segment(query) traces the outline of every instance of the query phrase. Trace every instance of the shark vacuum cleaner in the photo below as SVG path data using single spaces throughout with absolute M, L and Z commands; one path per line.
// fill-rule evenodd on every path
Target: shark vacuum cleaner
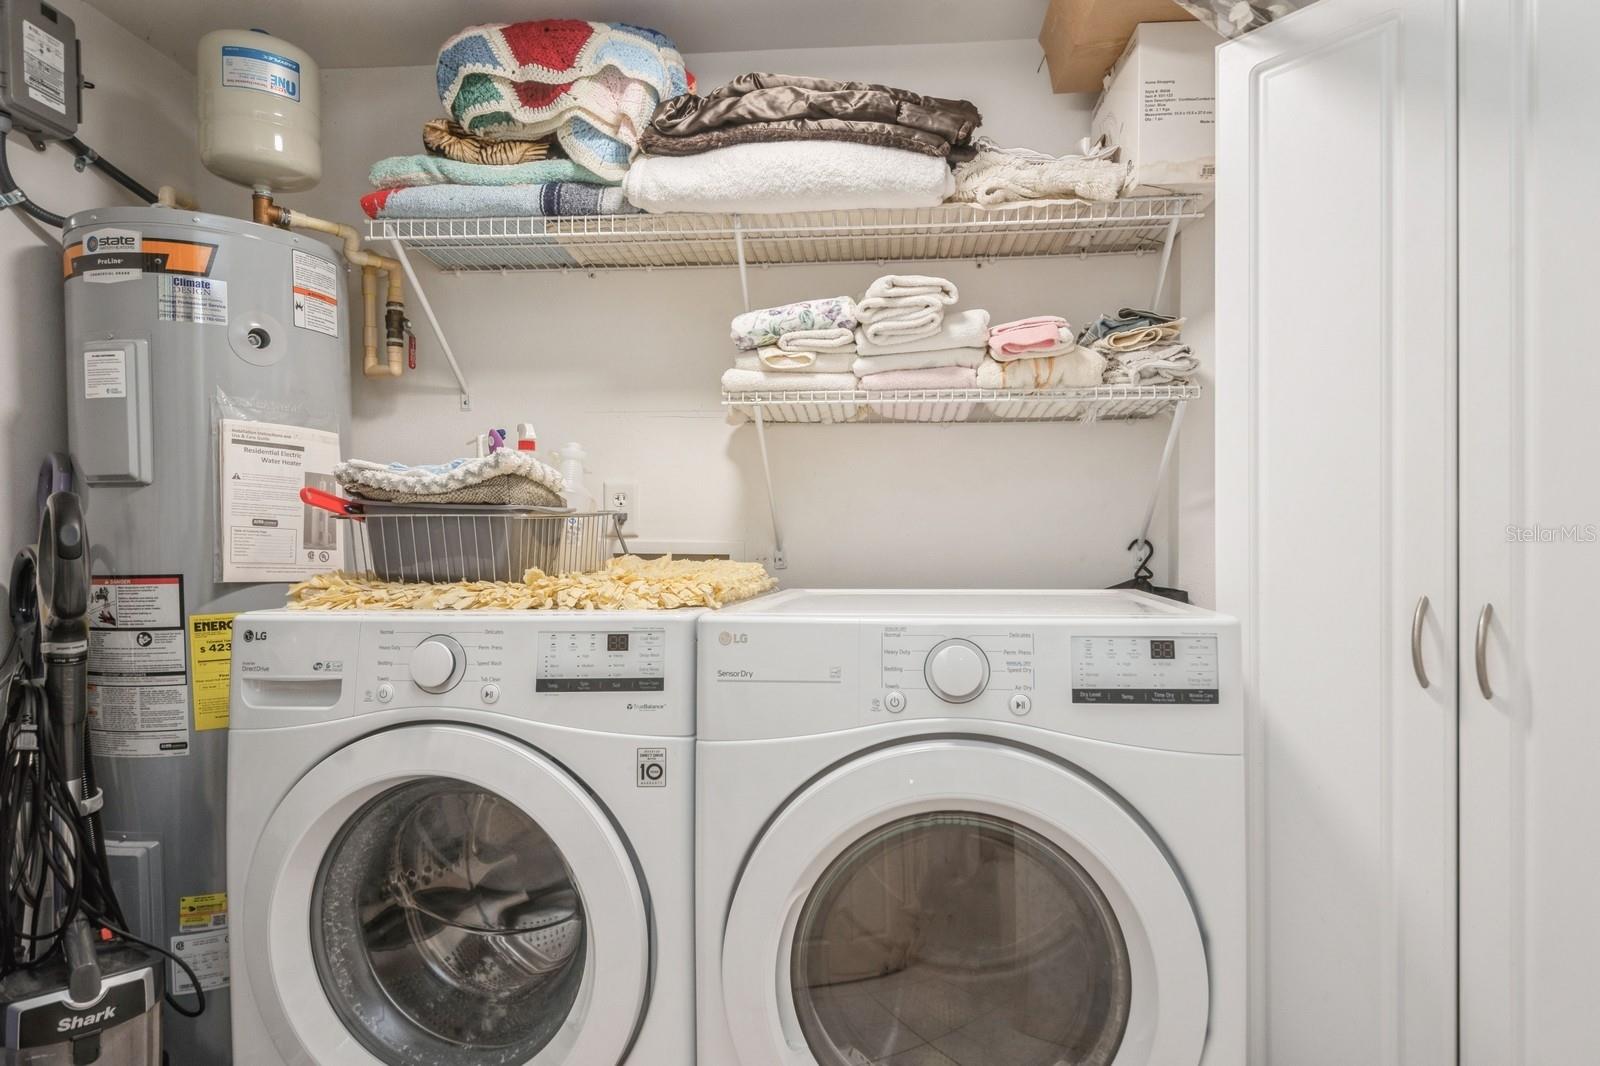
M 161 1062 L 161 994 L 165 959 L 189 970 L 181 960 L 131 934 L 112 888 L 99 816 L 102 799 L 86 743 L 89 646 L 90 553 L 82 503 L 69 460 L 54 456 L 41 475 L 41 512 L 38 543 L 18 553 L 12 569 L 9 608 L 14 637 L 0 674 L 4 716 L 0 736 L 0 867 L 5 877 L 5 895 L 0 901 L 0 1016 L 3 1020 L 2 1066 L 158 1066 Z M 203 994 L 196 990 L 193 1005 L 171 1002 L 181 1014 L 203 1011 Z

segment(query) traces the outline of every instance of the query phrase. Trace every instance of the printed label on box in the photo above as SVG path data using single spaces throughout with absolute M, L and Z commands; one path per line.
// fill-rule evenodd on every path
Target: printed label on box
M 222 47 L 221 74 L 223 85 L 263 92 L 296 102 L 300 100 L 301 67 L 295 60 L 260 49 L 229 45 Z
M 67 114 L 66 79 L 66 55 L 64 42 L 24 18 L 22 23 L 23 65 L 23 80 L 28 96 L 62 115 Z

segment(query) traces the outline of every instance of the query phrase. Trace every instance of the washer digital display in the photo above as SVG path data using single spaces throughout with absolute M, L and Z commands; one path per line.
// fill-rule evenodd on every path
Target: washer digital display
M 1186 637 L 1076 636 L 1071 640 L 1073 699 L 1075 703 L 1211 705 L 1219 703 L 1218 639 L 1215 635 Z

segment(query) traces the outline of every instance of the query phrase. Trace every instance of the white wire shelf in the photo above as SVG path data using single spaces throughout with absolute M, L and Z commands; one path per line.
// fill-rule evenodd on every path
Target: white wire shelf
M 696 214 L 586 216 L 558 218 L 384 219 L 368 221 L 369 238 L 398 241 L 445 271 L 607 270 L 930 260 L 980 260 L 1161 252 L 1181 224 L 1202 217 L 1203 197 L 1196 195 L 1131 198 L 1108 203 L 1073 201 L 1030 202 L 989 207 L 956 203 L 921 209 L 854 210 L 768 215 Z
M 1199 385 L 1149 386 L 1107 385 L 1098 387 L 1031 391 L 970 389 L 946 390 L 878 390 L 723 392 L 723 405 L 753 422 L 818 424 L 903 422 L 948 423 L 1133 421 L 1154 418 L 1201 394 Z

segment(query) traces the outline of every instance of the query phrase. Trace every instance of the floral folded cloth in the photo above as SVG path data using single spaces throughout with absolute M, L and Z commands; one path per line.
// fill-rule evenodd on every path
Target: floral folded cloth
M 855 302 L 848 295 L 800 301 L 780 306 L 746 312 L 734 318 L 731 324 L 731 339 L 740 350 L 749 350 L 777 344 L 785 334 L 819 330 L 853 330 L 858 322 Z
M 1108 360 L 1104 354 L 1092 348 L 1075 347 L 1065 354 L 1041 358 L 1026 358 L 1004 361 L 986 358 L 977 369 L 978 388 L 1031 391 L 1048 389 L 1093 387 L 1101 384 Z

